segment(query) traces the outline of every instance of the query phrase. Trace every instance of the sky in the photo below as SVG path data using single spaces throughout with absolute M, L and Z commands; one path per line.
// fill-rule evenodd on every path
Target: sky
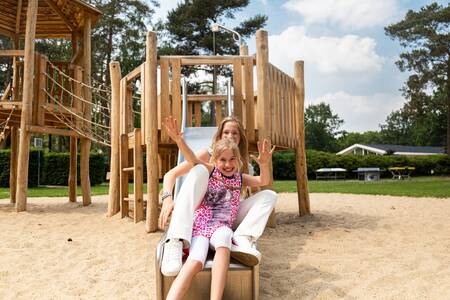
M 418 10 L 434 1 L 415 0 L 250 0 L 250 4 L 236 15 L 236 19 L 223 24 L 231 28 L 241 21 L 257 14 L 263 14 L 269 17 L 265 29 L 269 33 L 269 61 L 293 77 L 293 68 L 295 60 L 303 60 L 305 64 L 305 106 L 322 102 L 329 104 L 333 112 L 345 121 L 341 129 L 351 132 L 361 132 L 380 129 L 379 124 L 383 123 L 392 111 L 400 109 L 406 101 L 399 90 L 409 75 L 399 71 L 395 63 L 403 50 L 397 40 L 391 40 L 384 32 L 384 27 L 402 20 L 408 10 Z M 164 20 L 168 11 L 174 8 L 180 0 L 161 0 L 160 7 L 156 9 L 155 17 Z M 255 37 L 244 41 L 248 44 L 250 54 L 255 53 Z M 436 1 L 442 5 L 446 5 L 446 1 Z

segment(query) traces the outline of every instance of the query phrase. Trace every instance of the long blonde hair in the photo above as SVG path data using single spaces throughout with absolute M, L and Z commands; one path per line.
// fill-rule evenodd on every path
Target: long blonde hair
M 216 133 L 213 138 L 213 144 L 217 142 L 222 139 L 222 136 L 225 125 L 229 122 L 233 122 L 237 124 L 238 129 L 240 137 L 240 141 L 238 145 L 239 150 L 242 164 L 242 173 L 248 173 L 249 156 L 248 153 L 248 143 L 243 126 L 239 119 L 233 116 L 230 116 L 223 119 L 221 123 L 219 124 L 218 129 Z

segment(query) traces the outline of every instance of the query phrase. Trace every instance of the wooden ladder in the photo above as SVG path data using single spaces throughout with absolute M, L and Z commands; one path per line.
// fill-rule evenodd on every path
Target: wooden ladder
M 121 199 L 120 203 L 121 217 L 129 217 L 133 218 L 135 223 L 142 221 L 144 218 L 143 180 L 143 154 L 141 142 L 141 129 L 136 128 L 133 132 L 121 135 L 120 144 L 120 191 Z M 129 191 L 128 187 L 129 179 L 129 173 L 133 173 L 133 181 L 134 185 L 133 192 L 134 196 L 133 198 L 129 197 Z M 133 208 L 130 208 L 130 203 L 132 204 Z M 130 211 L 132 211 L 133 215 L 130 215 Z

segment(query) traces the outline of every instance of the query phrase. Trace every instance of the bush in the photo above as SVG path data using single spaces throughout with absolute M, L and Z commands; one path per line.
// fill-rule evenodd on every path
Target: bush
M 356 178 L 357 174 L 353 171 L 360 167 L 377 167 L 386 170 L 390 167 L 399 166 L 408 166 L 415 167 L 414 176 L 424 176 L 433 174 L 438 175 L 446 175 L 450 174 L 450 157 L 446 155 L 414 156 L 408 156 L 386 155 L 388 156 L 374 155 L 359 156 L 357 155 L 337 155 L 333 153 L 324 152 L 313 150 L 307 150 L 306 153 L 308 178 L 315 178 L 315 170 L 322 168 L 328 168 L 337 167 L 347 169 L 347 178 Z M 278 180 L 295 180 L 296 176 L 295 169 L 295 153 L 291 150 L 275 153 L 273 157 L 273 170 L 274 178 Z M 382 172 L 382 176 L 387 177 L 391 175 L 387 172 Z
M 38 157 L 40 157 L 40 173 L 39 184 L 44 185 L 59 185 L 66 186 L 68 183 L 69 167 L 70 153 L 64 153 L 46 152 L 33 149 L 30 150 L 28 186 L 33 187 L 37 186 L 38 176 Z M 90 155 L 90 165 L 89 169 L 91 185 L 99 184 L 103 182 L 106 176 L 105 161 L 107 158 L 104 154 L 92 153 Z M 10 159 L 10 150 L 0 150 L 0 187 L 9 187 Z M 78 154 L 77 181 L 80 185 L 80 175 L 79 166 L 80 158 Z

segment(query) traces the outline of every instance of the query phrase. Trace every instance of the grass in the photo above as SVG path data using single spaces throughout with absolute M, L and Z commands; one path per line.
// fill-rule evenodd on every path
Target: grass
M 324 181 L 310 180 L 308 183 L 309 193 L 341 193 L 360 194 L 383 195 L 421 197 L 427 197 L 450 198 L 450 177 L 414 177 L 408 180 L 400 180 L 384 179 L 374 182 L 368 182 L 353 180 L 344 180 Z M 274 185 L 275 190 L 279 192 L 297 192 L 296 181 L 276 181 Z
M 314 193 L 339 193 L 362 194 L 385 195 L 420 197 L 427 197 L 450 198 L 450 177 L 414 177 L 409 180 L 400 180 L 384 179 L 377 182 L 365 182 L 354 180 L 321 181 L 313 180 L 309 180 L 309 192 Z M 40 187 L 28 189 L 28 197 L 64 197 L 68 196 L 68 191 L 67 187 Z M 297 192 L 296 181 L 275 181 L 274 186 L 275 191 L 280 192 Z M 103 195 L 108 194 L 109 187 L 107 183 L 91 187 L 91 195 Z M 0 199 L 9 199 L 9 188 L 0 188 Z M 78 195 L 81 195 L 81 189 L 78 187 Z M 129 190 L 132 191 L 132 184 L 129 184 Z M 143 189 L 146 190 L 146 185 Z

